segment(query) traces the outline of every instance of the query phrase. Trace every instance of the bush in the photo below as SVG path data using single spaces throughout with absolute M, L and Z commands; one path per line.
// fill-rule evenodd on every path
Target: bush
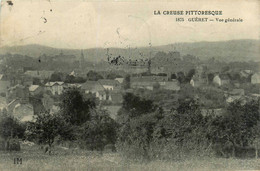
M 116 130 L 117 132 L 117 123 L 111 118 L 109 116 L 107 112 L 103 110 L 92 110 L 91 112 L 91 116 L 90 120 L 83 124 L 80 129 L 81 135 L 80 134 L 80 139 L 85 142 L 85 146 L 82 146 L 88 149 L 93 151 L 94 150 L 103 151 L 105 146 L 109 144 L 115 144 L 117 137 Z
M 21 147 L 20 146 L 19 140 L 17 139 L 11 139 L 8 141 L 8 145 L 10 146 L 7 146 L 7 150 L 12 151 L 20 151 Z
M 0 142 L 1 146 L 0 144 L 0 150 L 3 151 L 20 151 L 21 149 L 20 144 L 18 139 L 13 139 L 14 138 L 10 139 L 6 139 L 8 140 L 1 139 Z

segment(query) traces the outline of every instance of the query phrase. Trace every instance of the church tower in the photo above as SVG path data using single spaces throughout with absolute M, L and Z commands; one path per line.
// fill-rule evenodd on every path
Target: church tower
M 80 68 L 82 69 L 85 62 L 84 53 L 83 55 L 83 50 L 81 50 L 80 64 Z

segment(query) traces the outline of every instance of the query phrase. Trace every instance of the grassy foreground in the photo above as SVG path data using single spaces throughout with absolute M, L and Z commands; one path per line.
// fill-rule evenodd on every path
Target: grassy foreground
M 50 156 L 46 154 L 36 146 L 26 147 L 22 146 L 22 150 L 19 152 L 0 152 L 0 171 L 19 170 L 26 171 L 49 170 L 49 171 L 62 170 L 64 171 L 69 170 L 77 171 L 84 170 L 91 170 L 112 171 L 116 170 L 121 171 L 129 170 L 138 171 L 162 171 L 185 170 L 260 170 L 260 159 L 230 159 L 216 158 L 200 159 L 196 159 L 181 161 L 153 161 L 145 163 L 138 162 L 134 162 L 126 159 L 122 159 L 117 153 L 105 153 L 101 154 L 96 152 L 92 152 L 76 149 L 55 149 L 55 153 Z M 22 158 L 22 164 L 14 164 L 14 158 L 18 158 Z

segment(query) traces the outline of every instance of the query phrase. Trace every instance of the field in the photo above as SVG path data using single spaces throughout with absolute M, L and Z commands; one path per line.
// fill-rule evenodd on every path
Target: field
M 23 144 L 21 152 L 1 152 L 0 157 L 0 171 L 13 170 L 31 171 L 44 170 L 48 170 L 52 171 L 59 170 L 71 170 L 75 171 L 82 170 L 91 170 L 112 171 L 116 170 L 121 171 L 130 170 L 139 171 L 161 171 L 184 170 L 260 170 L 260 159 L 228 159 L 218 158 L 196 159 L 181 161 L 163 161 L 139 162 L 134 162 L 125 158 L 123 158 L 117 153 L 106 152 L 102 154 L 98 152 L 93 152 L 77 149 L 73 149 L 55 148 L 53 155 L 44 154 L 42 149 L 41 151 L 38 146 L 24 146 Z M 14 158 L 22 158 L 22 164 L 14 164 Z

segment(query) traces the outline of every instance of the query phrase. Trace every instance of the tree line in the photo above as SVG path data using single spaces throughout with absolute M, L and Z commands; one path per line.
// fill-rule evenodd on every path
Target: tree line
M 59 113 L 51 114 L 49 110 L 35 115 L 35 121 L 22 124 L 15 119 L 5 111 L 2 111 L 0 123 L 1 137 L 5 142 L 18 139 L 27 140 L 32 141 L 40 145 L 48 145 L 50 150 L 55 145 L 62 145 L 69 144 L 68 147 L 72 147 L 76 146 L 82 149 L 104 151 L 108 146 L 114 151 L 116 150 L 124 156 L 140 159 L 148 160 L 157 159 L 180 159 L 195 156 L 209 156 L 236 157 L 253 156 L 258 157 L 258 151 L 260 147 L 260 133 L 259 100 L 252 100 L 247 102 L 239 101 L 235 101 L 225 108 L 226 112 L 219 116 L 215 116 L 214 113 L 204 116 L 201 111 L 201 106 L 197 99 L 190 98 L 179 100 L 179 105 L 172 110 L 168 111 L 164 111 L 160 105 L 154 103 L 152 99 L 147 99 L 129 92 L 124 93 L 122 106 L 118 113 L 116 120 L 110 118 L 108 112 L 95 104 L 95 101 L 84 97 L 79 90 L 75 88 L 67 89 L 61 96 L 59 105 L 60 109 Z M 2 145 L 6 148 L 6 143 Z

